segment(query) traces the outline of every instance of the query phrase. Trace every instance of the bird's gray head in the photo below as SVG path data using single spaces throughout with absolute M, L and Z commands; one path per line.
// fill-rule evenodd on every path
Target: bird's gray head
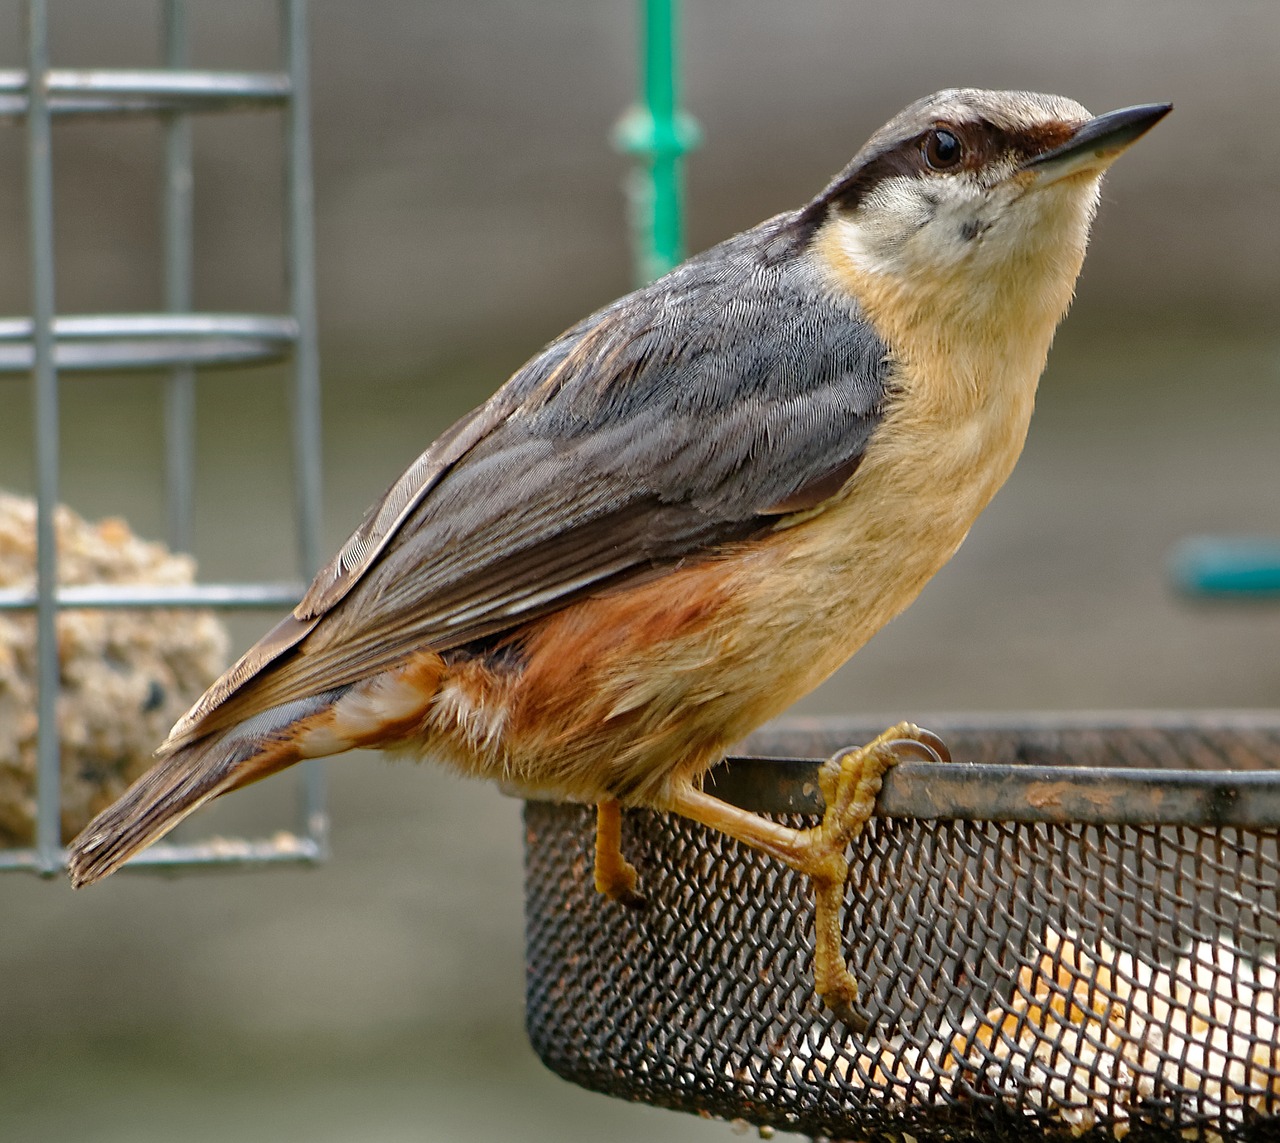
M 1069 297 L 1084 251 L 1103 172 L 1116 157 L 1168 111 L 1168 105 L 1146 105 L 1095 118 L 1071 99 L 1033 93 L 951 88 L 915 102 L 875 133 L 849 164 L 799 216 L 823 229 L 855 272 L 902 281 L 909 278 L 917 287 L 982 292 L 1006 288 L 1017 277 L 1030 289 L 1061 280 Z

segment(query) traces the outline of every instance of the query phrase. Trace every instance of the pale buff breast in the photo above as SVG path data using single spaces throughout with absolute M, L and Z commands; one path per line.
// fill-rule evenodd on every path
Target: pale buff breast
M 667 784 L 699 775 L 735 742 L 821 683 L 911 602 L 958 548 L 974 521 L 1010 473 L 1021 451 L 1053 330 L 1068 305 L 1084 248 L 1056 251 L 1042 278 L 1021 291 L 999 291 L 977 305 L 965 282 L 895 282 L 864 273 L 849 259 L 834 226 L 815 244 L 815 262 L 841 292 L 858 298 L 863 311 L 894 351 L 893 400 L 856 474 L 839 493 L 815 509 L 781 521 L 777 532 L 717 559 L 673 571 L 658 580 L 609 597 L 585 599 L 531 626 L 526 642 L 531 668 L 490 679 L 469 666 L 467 680 L 445 676 L 421 748 L 444 755 L 465 769 L 581 797 L 660 803 Z
M 534 625 L 525 644 L 532 665 L 518 673 L 487 680 L 468 667 L 466 680 L 444 680 L 427 746 L 467 768 L 581 798 L 660 802 L 667 784 L 699 775 L 737 741 L 819 684 L 907 605 L 955 551 L 974 520 L 1012 468 L 1025 435 L 1030 403 L 930 427 L 893 410 L 903 423 L 873 447 L 846 491 L 763 540 L 752 541 L 725 558 L 681 569 L 633 590 L 582 601 Z

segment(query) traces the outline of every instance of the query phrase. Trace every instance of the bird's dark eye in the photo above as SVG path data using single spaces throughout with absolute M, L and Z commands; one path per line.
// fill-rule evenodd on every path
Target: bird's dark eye
M 931 169 L 944 170 L 955 166 L 962 160 L 963 150 L 961 142 L 953 132 L 944 128 L 935 128 L 925 137 L 923 148 L 925 160 Z

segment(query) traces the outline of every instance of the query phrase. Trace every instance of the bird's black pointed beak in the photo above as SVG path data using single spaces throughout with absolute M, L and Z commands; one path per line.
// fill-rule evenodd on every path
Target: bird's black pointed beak
M 1172 103 L 1140 105 L 1115 111 L 1092 119 L 1082 125 L 1066 142 L 1023 163 L 1021 169 L 1035 173 L 1037 185 L 1047 185 L 1074 174 L 1086 171 L 1100 172 L 1172 110 Z

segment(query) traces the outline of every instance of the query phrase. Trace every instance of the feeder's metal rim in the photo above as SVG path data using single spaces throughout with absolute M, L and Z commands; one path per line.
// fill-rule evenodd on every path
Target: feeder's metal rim
M 106 370 L 166 368 L 183 365 L 225 365 L 275 361 L 289 355 L 298 338 L 298 324 L 292 317 L 245 314 L 157 314 L 116 314 L 63 316 L 53 319 L 54 363 L 59 370 Z M 28 373 L 34 364 L 33 323 L 29 317 L 0 318 L 0 373 Z
M 1280 772 L 1160 770 L 946 763 L 902 762 L 885 775 L 873 815 L 880 817 L 932 820 L 1198 826 L 1258 829 L 1280 828 Z M 732 756 L 709 774 L 704 787 L 720 799 L 751 812 L 821 814 L 825 806 L 817 781 L 822 760 Z M 555 801 L 554 795 L 505 783 L 504 791 L 527 800 Z
M 49 112 L 58 117 L 97 114 L 138 114 L 216 111 L 239 107 L 284 105 L 292 93 L 292 83 L 288 73 L 175 69 L 74 69 L 58 68 L 44 72 Z M 29 111 L 28 72 L 22 69 L 0 69 L 0 119 L 21 119 Z
M 58 589 L 54 602 L 60 608 L 217 608 L 222 609 L 293 608 L 305 594 L 305 585 L 294 581 L 275 583 L 225 583 L 170 585 L 98 585 L 66 586 Z M 37 604 L 36 592 L 22 589 L 0 589 L 0 611 L 34 609 Z
M 918 819 L 1020 822 L 1073 822 L 1095 824 L 1148 824 L 1256 828 L 1280 827 L 1280 772 L 1166 770 L 994 764 L 902 762 L 886 775 L 875 809 L 875 816 Z M 825 805 L 818 787 L 819 760 L 733 757 L 708 777 L 707 790 L 742 808 L 767 813 L 821 813 Z
M 960 758 L 948 763 L 904 761 L 886 773 L 875 809 L 876 816 L 936 820 L 1177 825 L 1261 829 L 1280 828 L 1280 771 L 1205 770 L 972 763 Z M 836 736 L 851 744 L 869 740 L 892 721 L 857 718 L 786 719 L 753 735 L 747 747 L 771 751 L 771 756 L 731 756 L 707 774 L 705 788 L 719 798 L 752 812 L 820 814 L 825 806 L 817 779 L 823 759 L 778 756 L 815 733 Z M 1280 712 L 1243 710 L 1222 712 L 1084 712 L 1020 715 L 939 715 L 920 722 L 948 734 L 1004 731 L 1016 743 L 1019 732 L 1029 737 L 1054 731 L 1125 732 L 1141 728 L 1206 736 L 1264 732 L 1280 736 Z M 532 800 L 554 800 L 554 796 L 506 785 L 507 792 Z
M 311 822 L 309 837 L 283 831 L 268 839 L 214 839 L 190 844 L 158 843 L 134 856 L 122 869 L 135 872 L 159 872 L 180 867 L 254 867 L 272 864 L 319 864 L 328 857 L 327 820 Z M 54 877 L 66 868 L 66 850 L 58 850 L 55 864 L 51 865 L 36 847 L 0 850 L 0 871 L 24 871 Z
M 983 711 L 935 712 L 911 718 L 919 725 L 949 733 L 1005 732 L 1033 734 L 1066 731 L 1131 731 L 1136 728 L 1162 730 L 1269 732 L 1280 734 L 1280 710 L 1259 708 L 1183 710 L 1141 708 L 1137 709 L 1040 711 Z M 787 743 L 800 736 L 822 734 L 839 737 L 870 732 L 872 737 L 904 718 L 901 712 L 887 715 L 875 714 L 806 716 L 786 715 L 752 733 L 747 742 L 754 751 L 769 756 L 788 757 Z

